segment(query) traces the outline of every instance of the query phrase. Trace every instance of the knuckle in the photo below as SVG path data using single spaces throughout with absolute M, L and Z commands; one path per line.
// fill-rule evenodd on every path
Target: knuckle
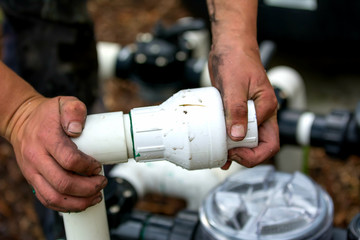
M 245 114 L 247 115 L 248 110 L 247 105 L 247 101 L 243 101 L 245 102 L 239 103 L 235 105 L 233 110 L 238 114 Z
M 80 154 L 74 151 L 68 151 L 64 154 L 64 158 L 62 163 L 62 167 L 68 170 L 75 170 L 76 166 L 78 165 L 77 163 L 80 156 Z
M 278 153 L 280 150 L 280 144 L 278 141 L 274 147 L 274 154 Z
M 266 160 L 266 158 L 262 157 L 261 157 L 254 155 L 255 156 L 248 157 L 243 159 L 241 163 L 246 167 L 248 168 L 252 168 L 256 166 Z
M 91 201 L 87 200 L 84 199 L 78 202 L 77 203 L 75 207 L 74 205 L 72 211 L 75 212 L 81 212 L 85 210 L 92 205 L 89 202 Z
M 56 208 L 59 204 L 60 197 L 55 195 L 56 194 L 49 194 L 45 197 L 44 198 L 43 205 L 48 208 Z
M 76 207 L 72 207 L 74 208 L 70 209 L 69 208 L 70 212 L 74 212 L 76 213 L 81 212 L 87 209 L 89 206 L 88 206 L 84 203 L 78 203 Z
M 72 182 L 67 178 L 60 178 L 62 179 L 58 179 L 57 184 L 57 189 L 59 192 L 63 194 L 70 193 L 72 189 Z
M 245 166 L 249 168 L 252 168 L 256 166 L 257 164 L 258 166 L 258 163 L 254 161 L 246 161 L 245 163 L 246 165 Z
M 269 155 L 268 159 L 272 157 L 277 153 L 280 151 L 280 145 L 281 144 L 277 143 L 270 149 L 270 157 Z
M 66 104 L 64 106 L 65 111 L 76 112 L 86 112 L 86 107 L 84 103 L 78 100 L 74 101 L 70 101 Z
M 23 158 L 30 162 L 30 163 L 35 164 L 36 164 L 38 158 L 38 154 L 36 152 L 33 148 L 22 147 Z
M 233 119 L 242 119 L 242 116 L 247 116 L 248 112 L 247 103 L 247 101 L 239 103 L 229 106 L 228 113 Z
M 277 111 L 278 106 L 278 102 L 276 98 L 277 97 L 272 97 L 269 102 L 270 102 L 269 107 L 270 111 L 273 112 Z
M 45 124 L 42 124 L 42 128 L 38 131 L 36 131 L 35 136 L 34 134 L 35 139 L 45 143 L 47 142 L 49 138 L 56 130 L 55 131 L 52 127 L 53 120 L 50 120 L 52 121 Z
M 83 203 L 80 203 L 77 210 L 79 211 L 83 211 L 87 209 L 89 206 L 90 208 L 90 204 L 86 202 L 81 202 Z

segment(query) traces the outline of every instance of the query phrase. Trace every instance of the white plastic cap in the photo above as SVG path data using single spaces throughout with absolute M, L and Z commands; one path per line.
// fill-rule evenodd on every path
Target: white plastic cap
M 242 141 L 232 141 L 228 136 L 227 139 L 227 143 L 228 149 L 239 147 L 253 148 L 257 146 L 258 146 L 258 130 L 256 114 L 255 105 L 253 101 L 252 100 L 248 100 L 247 105 L 248 103 L 248 118 L 247 133 L 245 137 Z

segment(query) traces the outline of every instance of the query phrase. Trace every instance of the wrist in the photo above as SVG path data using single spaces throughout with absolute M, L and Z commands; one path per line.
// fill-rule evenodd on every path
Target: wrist
M 2 91 L 0 95 L 0 112 L 1 116 L 0 121 L 0 134 L 10 141 L 11 135 L 13 131 L 14 126 L 18 124 L 18 122 L 25 111 L 25 106 L 32 102 L 36 99 L 43 98 L 30 84 L 25 81 L 0 61 L 0 70 L 1 74 L 0 79 L 0 84 L 2 87 Z
M 14 144 L 17 138 L 23 138 L 19 135 L 26 123 L 26 120 L 30 118 L 30 116 L 34 111 L 41 103 L 45 101 L 46 98 L 39 94 L 35 92 L 33 92 L 35 93 L 29 96 L 28 96 L 19 104 L 17 108 L 12 115 L 7 124 L 5 127 L 5 135 L 4 133 L 5 138 L 13 144 Z
M 257 20 L 257 0 L 235 0 L 231 1 L 217 0 L 208 0 L 208 6 L 211 24 L 211 27 L 213 39 L 213 43 L 235 40 L 244 45 L 251 46 L 257 46 L 257 28 L 256 24 Z
M 221 57 L 225 60 L 226 59 L 230 59 L 234 58 L 238 59 L 243 59 L 244 61 L 248 61 L 252 59 L 260 62 L 260 54 L 259 47 L 256 40 L 250 39 L 245 37 L 243 38 L 240 37 L 236 38 L 235 37 L 231 38 L 223 38 L 219 37 L 217 40 L 212 43 L 211 50 L 211 56 L 216 56 Z

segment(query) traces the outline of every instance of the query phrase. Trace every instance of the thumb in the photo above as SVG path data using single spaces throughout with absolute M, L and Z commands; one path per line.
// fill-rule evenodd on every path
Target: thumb
M 248 114 L 247 99 L 247 94 L 240 91 L 236 91 L 233 89 L 229 92 L 224 94 L 223 99 L 225 111 L 226 122 L 227 132 L 229 137 L 234 141 L 239 141 L 244 139 L 246 135 L 247 131 Z
M 59 101 L 60 117 L 61 124 L 66 134 L 71 137 L 76 137 L 80 136 L 84 127 L 87 113 L 86 105 L 75 97 L 59 97 Z

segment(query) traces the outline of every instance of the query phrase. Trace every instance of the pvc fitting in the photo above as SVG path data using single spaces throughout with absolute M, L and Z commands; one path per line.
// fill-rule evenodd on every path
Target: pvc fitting
M 87 116 L 85 127 L 80 137 L 72 139 L 81 151 L 93 157 L 103 164 L 113 164 L 127 162 L 130 156 L 132 158 L 132 141 L 131 137 L 129 117 L 123 114 L 123 112 L 114 112 L 110 113 L 95 114 Z
M 132 109 L 129 115 L 118 112 L 88 115 L 84 130 L 80 137 L 72 139 L 80 150 L 96 159 L 103 164 L 111 164 L 127 162 L 130 157 L 139 162 L 166 160 L 189 170 L 220 167 L 226 163 L 228 149 L 239 147 L 256 147 L 258 143 L 256 113 L 253 101 L 248 100 L 248 125 L 247 134 L 244 140 L 236 142 L 227 137 L 223 107 L 220 94 L 216 88 L 212 87 L 181 90 L 159 106 L 145 107 Z
M 266 73 L 272 85 L 273 86 L 279 88 L 285 94 L 288 101 L 288 107 L 292 109 L 300 110 L 304 110 L 306 107 L 306 91 L 303 79 L 297 71 L 292 68 L 285 66 L 278 66 L 271 69 Z
M 248 102 L 248 128 L 246 138 L 242 141 L 236 142 L 232 141 L 227 137 L 226 130 L 223 106 L 220 94 L 216 88 L 212 87 L 183 90 L 174 95 L 161 105 L 157 106 L 133 109 L 130 113 L 131 118 L 135 160 L 141 162 L 160 160 L 164 159 L 189 170 L 219 167 L 223 166 L 227 160 L 227 153 L 228 149 L 238 147 L 256 147 L 258 142 L 257 135 L 257 124 L 254 103 L 251 101 Z
M 258 142 L 257 133 L 257 125 L 254 104 L 249 102 L 248 107 L 249 119 L 247 135 L 243 141 L 233 142 L 227 138 L 223 106 L 220 93 L 213 87 L 185 90 L 179 92 L 159 106 L 132 109 L 129 115 L 125 115 L 121 112 L 98 114 L 88 116 L 81 136 L 73 140 L 81 151 L 95 158 L 103 164 L 111 164 L 127 162 L 129 158 L 133 157 L 138 161 L 167 160 L 186 169 L 195 169 L 219 167 L 223 166 L 227 159 L 227 150 L 234 147 L 256 147 Z M 64 213 L 64 219 L 67 239 L 109 239 L 105 206 L 104 201 L 80 213 Z

